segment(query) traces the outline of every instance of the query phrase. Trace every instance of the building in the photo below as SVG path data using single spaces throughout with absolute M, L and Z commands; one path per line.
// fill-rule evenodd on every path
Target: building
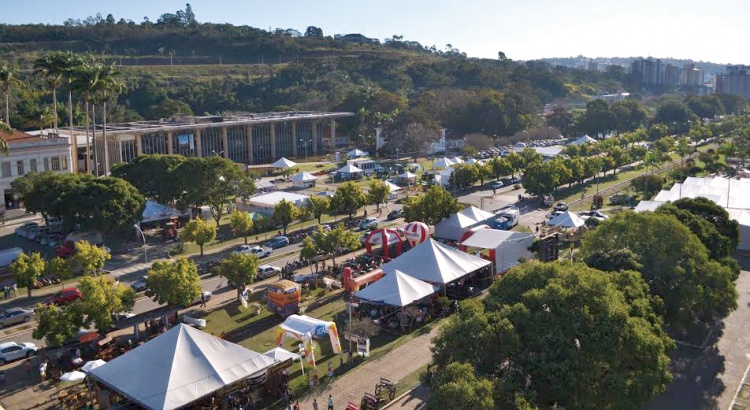
M 251 165 L 269 163 L 281 157 L 297 158 L 324 153 L 327 147 L 323 140 L 336 141 L 336 120 L 355 115 L 347 112 L 330 113 L 318 112 L 277 112 L 255 114 L 247 113 L 219 116 L 201 116 L 179 117 L 154 121 L 143 121 L 120 124 L 107 124 L 106 129 L 99 123 L 92 133 L 84 127 L 74 127 L 69 131 L 73 136 L 85 138 L 82 147 L 79 138 L 73 139 L 73 151 L 77 153 L 78 159 L 74 165 L 74 171 L 84 172 L 94 169 L 94 163 L 98 164 L 98 174 L 109 174 L 113 165 L 132 161 L 136 156 L 146 154 L 177 154 L 189 157 L 202 157 L 219 155 L 238 163 Z M 103 144 L 105 131 L 107 144 Z
M 727 94 L 734 94 L 739 95 L 745 98 L 750 98 L 750 66 L 740 65 L 736 66 L 728 66 L 725 74 L 718 74 L 716 77 L 716 93 Z
M 679 68 L 670 64 L 665 64 L 663 69 L 662 76 L 662 83 L 669 86 L 676 86 L 680 84 L 680 72 Z
M 662 84 L 663 80 L 662 69 L 662 64 L 660 59 L 654 59 L 650 57 L 646 59 L 641 58 L 632 62 L 631 65 L 631 73 L 643 84 Z
M 36 132 L 37 135 L 14 130 L 13 134 L 4 137 L 8 144 L 8 156 L 0 154 L 0 186 L 2 193 L 1 211 L 18 206 L 18 198 L 13 192 L 10 184 L 17 178 L 33 171 L 38 172 L 51 171 L 57 173 L 71 172 L 72 165 L 71 160 L 71 146 L 69 142 L 69 137 L 54 133 L 48 133 Z
M 626 100 L 630 95 L 630 93 L 626 93 L 622 92 L 624 93 L 610 94 L 604 94 L 592 97 L 592 100 L 600 99 L 605 101 L 609 103 L 614 103 L 614 102 Z

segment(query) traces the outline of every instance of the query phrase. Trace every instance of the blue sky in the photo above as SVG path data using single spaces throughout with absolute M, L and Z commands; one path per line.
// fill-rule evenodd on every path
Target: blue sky
M 546 57 L 590 56 L 612 57 L 647 56 L 681 58 L 735 64 L 750 63 L 749 51 L 743 45 L 750 36 L 750 26 L 745 20 L 750 13 L 750 0 L 714 0 L 709 2 L 690 0 L 418 0 L 347 0 L 195 0 L 191 2 L 198 21 L 249 25 L 265 29 L 292 28 L 302 31 L 310 24 L 322 28 L 325 34 L 358 33 L 381 39 L 395 35 L 443 49 L 448 43 L 473 57 L 495 58 L 500 50 L 510 58 L 523 60 Z M 122 1 L 102 0 L 0 0 L 0 23 L 61 23 L 69 17 L 82 19 L 99 12 L 140 22 L 145 15 L 155 22 L 160 14 L 184 8 L 185 0 L 126 0 Z

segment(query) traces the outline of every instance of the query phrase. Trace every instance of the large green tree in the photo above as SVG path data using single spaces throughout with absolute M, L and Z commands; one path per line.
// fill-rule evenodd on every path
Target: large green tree
M 17 67 L 11 66 L 5 63 L 0 66 L 0 88 L 3 92 L 5 99 L 5 123 L 10 125 L 9 107 L 10 105 L 10 96 L 12 89 L 23 86 L 25 84 L 18 78 L 18 71 Z
M 357 211 L 361 207 L 366 204 L 366 196 L 362 189 L 353 181 L 342 183 L 336 190 L 336 192 L 331 201 L 330 207 L 336 212 L 346 214 L 351 218 Z
M 484 302 L 473 301 L 463 304 L 459 312 L 440 331 L 433 348 L 435 362 L 442 369 L 447 369 L 455 362 L 470 364 L 479 376 L 495 379 L 494 401 L 496 407 L 513 408 L 518 399 L 541 408 L 560 407 L 582 409 L 638 409 L 652 397 L 664 391 L 671 378 L 668 353 L 675 345 L 662 329 L 660 319 L 651 308 L 652 302 L 646 282 L 635 272 L 604 273 L 581 264 L 566 262 L 543 263 L 531 261 L 514 268 L 490 288 L 490 293 Z M 455 377 L 446 383 L 456 383 Z
M 493 396 L 493 384 L 489 379 L 477 376 L 472 366 L 469 364 L 453 362 L 436 374 L 432 382 L 432 389 L 429 401 L 430 408 L 441 409 L 488 409 L 495 408 Z
M 37 321 L 37 325 L 33 332 L 34 339 L 41 340 L 45 340 L 47 346 L 54 347 L 58 347 L 76 338 L 80 330 L 84 325 L 84 319 L 83 306 L 78 301 L 63 307 L 60 307 L 53 304 L 41 304 L 36 307 L 35 314 Z
M 673 205 L 680 209 L 685 210 L 704 219 L 714 226 L 720 234 L 727 238 L 730 242 L 730 249 L 735 250 L 739 243 L 739 223 L 730 217 L 727 211 L 721 206 L 706 198 L 699 197 L 697 198 L 682 198 L 674 202 Z
M 230 225 L 236 234 L 241 234 L 244 238 L 244 243 L 247 244 L 248 243 L 247 239 L 249 234 L 252 232 L 254 225 L 252 218 L 248 212 L 234 210 L 230 217 Z
M 28 299 L 31 299 L 35 281 L 46 271 L 46 263 L 41 257 L 40 253 L 36 252 L 29 255 L 24 253 L 22 254 L 10 265 L 9 270 L 13 273 L 15 282 L 27 288 L 27 293 Z
M 107 332 L 112 325 L 114 313 L 130 311 L 133 308 L 135 300 L 135 293 L 133 289 L 113 280 L 114 279 L 104 276 L 99 276 L 95 277 L 84 277 L 80 279 L 77 286 L 81 293 L 82 297 L 80 301 L 75 303 L 80 303 L 80 310 L 85 316 L 84 326 L 89 326 L 93 324 L 101 331 Z
M 737 291 L 733 281 L 734 273 L 729 268 L 709 259 L 707 250 L 696 236 L 675 217 L 662 214 L 625 212 L 614 216 L 586 234 L 582 242 L 580 256 L 585 260 L 594 252 L 610 252 L 620 249 L 629 249 L 638 256 L 638 261 L 642 266 L 640 273 L 648 284 L 653 295 L 659 297 L 664 303 L 664 319 L 674 327 L 686 327 L 698 320 L 709 320 L 714 317 L 724 317 L 737 307 Z
M 317 195 L 312 195 L 308 200 L 305 206 L 309 208 L 312 215 L 318 220 L 318 224 L 322 223 L 321 222 L 321 218 L 324 214 L 328 213 L 331 206 L 331 201 L 327 196 Z
M 137 156 L 133 161 L 121 163 L 115 166 L 112 171 L 112 175 L 123 179 L 129 182 L 139 190 L 144 196 L 162 204 L 172 204 L 181 196 L 184 190 L 175 174 L 175 170 L 186 161 L 186 157 L 181 155 L 162 155 L 155 154 Z
M 93 244 L 89 244 L 87 241 L 83 240 L 75 243 L 76 252 L 73 258 L 73 264 L 81 269 L 84 275 L 94 276 L 100 273 L 104 267 L 107 260 L 111 259 L 111 255 L 104 249 Z
M 195 242 L 200 248 L 201 256 L 203 256 L 203 249 L 205 244 L 216 238 L 216 227 L 207 223 L 200 219 L 196 219 L 187 223 L 180 233 L 180 240 L 184 242 Z
M 380 211 L 380 206 L 387 200 L 390 193 L 389 187 L 382 181 L 378 179 L 374 179 L 369 182 L 368 186 L 367 201 L 370 204 L 375 204 L 378 212 Z
M 283 226 L 283 232 L 285 236 L 287 232 L 288 225 L 296 219 L 297 219 L 299 215 L 299 211 L 293 202 L 287 201 L 283 199 L 274 206 L 273 215 L 273 219 L 276 224 Z
M 222 260 L 218 271 L 220 275 L 228 280 L 229 285 L 235 288 L 239 297 L 246 286 L 254 281 L 256 277 L 259 264 L 259 259 L 254 255 L 247 255 L 239 253 L 234 253 L 228 257 Z
M 325 254 L 330 256 L 334 265 L 336 265 L 335 256 L 345 249 L 353 251 L 361 247 L 362 245 L 357 234 L 351 230 L 347 229 L 343 224 L 338 224 L 335 228 L 325 233 L 322 229 L 318 229 L 314 235 L 314 241 L 318 250 Z
M 403 207 L 404 217 L 407 222 L 416 221 L 420 221 L 430 225 L 434 225 L 459 210 L 459 206 L 457 200 L 453 198 L 449 192 L 439 185 L 433 185 L 428 189 L 426 193 L 411 197 L 406 200 Z
M 146 282 L 147 286 L 146 295 L 161 304 L 166 304 L 172 308 L 177 309 L 190 306 L 201 294 L 200 280 L 195 263 L 185 258 L 180 258 L 174 261 L 158 261 L 153 264 L 151 268 Z

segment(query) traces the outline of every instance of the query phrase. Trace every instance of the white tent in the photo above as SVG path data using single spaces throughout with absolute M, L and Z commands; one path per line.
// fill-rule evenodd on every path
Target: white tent
M 313 175 L 303 171 L 301 171 L 290 178 L 294 186 L 303 187 L 311 186 L 315 184 L 317 177 Z
M 483 222 L 492 219 L 496 218 L 496 216 L 490 212 L 484 211 L 480 209 L 473 206 L 469 206 L 460 211 L 460 213 L 478 222 Z
M 512 267 L 518 265 L 520 257 L 529 258 L 534 255 L 527 249 L 533 244 L 534 238 L 533 234 L 520 232 L 489 229 L 484 229 L 476 231 L 472 236 L 461 242 L 461 245 L 470 248 L 489 249 L 494 251 L 495 269 L 496 273 L 501 273 L 506 271 Z
M 403 173 L 399 175 L 398 174 L 398 178 L 405 179 L 409 179 L 416 178 L 417 175 L 412 173 L 408 171 L 407 171 Z
M 368 153 L 358 149 L 353 149 L 346 154 L 349 159 L 353 159 L 361 157 L 365 157 L 369 155 Z
M 439 222 L 435 227 L 435 232 L 434 230 L 435 237 L 443 239 L 458 241 L 466 230 L 478 224 L 478 221 L 471 217 L 467 216 L 460 212 L 458 212 Z
M 271 164 L 271 167 L 278 168 L 291 168 L 297 165 L 298 164 L 294 162 L 285 158 L 286 157 L 283 157 Z
M 272 358 L 182 324 L 178 324 L 167 332 L 139 347 L 93 370 L 89 374 L 98 381 L 121 394 L 142 407 L 149 409 L 175 409 L 183 407 L 222 388 L 244 379 L 262 375 L 276 362 Z
M 292 358 L 292 361 L 298 361 L 302 358 L 300 355 L 289 351 L 280 347 L 275 348 L 270 350 L 264 353 L 264 355 L 268 356 L 278 361 L 282 362 Z
M 364 171 L 354 165 L 349 164 L 337 170 L 337 172 L 347 174 L 360 173 Z
M 445 157 L 444 157 L 437 160 L 433 163 L 433 167 L 436 168 L 448 168 L 456 164 L 449 159 Z
M 477 162 L 480 162 L 473 158 L 469 158 L 463 162 L 467 163 L 465 164 L 473 165 L 479 163 Z
M 158 203 L 152 200 L 147 200 L 145 206 L 142 216 L 141 223 L 149 223 L 167 220 L 181 216 L 184 214 L 176 209 Z
M 385 184 L 389 189 L 389 192 L 392 193 L 396 192 L 402 189 L 402 188 L 395 184 L 389 181 L 386 181 Z
M 383 278 L 354 294 L 354 296 L 360 299 L 383 304 L 400 307 L 407 306 L 417 301 L 435 293 L 439 288 L 395 269 L 393 273 L 385 275 Z
M 585 220 L 581 217 L 574 213 L 569 211 L 566 211 L 563 213 L 555 216 L 548 221 L 548 225 L 553 226 L 559 226 L 565 228 L 579 228 L 585 226 Z
M 464 162 L 460 157 L 456 156 L 456 157 L 451 158 L 451 162 L 453 162 L 455 164 L 460 164 Z
M 387 274 L 391 274 L 398 270 L 404 272 L 413 277 L 434 284 L 446 284 L 461 278 L 490 264 L 490 262 L 478 257 L 468 254 L 444 244 L 438 242 L 430 238 L 381 267 L 381 270 Z
M 598 142 L 594 139 L 587 135 L 585 135 L 581 137 L 570 143 L 572 145 L 582 145 L 588 143 L 593 143 Z

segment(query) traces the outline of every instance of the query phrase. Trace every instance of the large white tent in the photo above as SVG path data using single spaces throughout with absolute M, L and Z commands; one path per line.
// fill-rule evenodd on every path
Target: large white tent
M 286 157 L 283 157 L 271 164 L 271 167 L 278 168 L 291 168 L 297 165 L 298 164 L 294 162 L 285 158 Z
M 478 221 L 460 212 L 458 212 L 439 222 L 435 227 L 434 235 L 438 238 L 456 241 L 458 241 L 466 230 L 478 224 Z
M 349 159 L 353 159 L 361 157 L 365 157 L 369 155 L 367 152 L 357 149 L 353 149 L 346 154 Z
M 393 273 L 385 275 L 386 276 L 353 295 L 358 299 L 400 307 L 407 306 L 415 302 L 433 294 L 438 291 L 438 287 L 418 279 L 396 269 Z
M 305 187 L 314 185 L 317 177 L 304 171 L 301 171 L 290 178 L 294 186 L 301 187 Z
M 548 221 L 548 225 L 553 226 L 559 226 L 563 228 L 579 228 L 585 226 L 585 220 L 581 217 L 574 213 L 570 211 L 567 211 L 555 216 Z
M 347 174 L 361 173 L 363 170 L 359 168 L 354 165 L 349 164 L 337 170 L 337 172 Z
M 534 238 L 533 234 L 511 231 L 488 229 L 480 229 L 475 232 L 468 238 L 461 242 L 461 245 L 470 248 L 486 249 L 494 251 L 495 269 L 496 273 L 504 272 L 513 267 L 519 264 L 519 258 L 531 258 L 534 255 L 527 249 L 533 244 Z
M 389 181 L 386 181 L 385 184 L 388 188 L 390 193 L 394 193 L 401 190 L 402 188 L 395 184 Z
M 180 324 L 145 344 L 89 372 L 93 378 L 139 405 L 148 409 L 175 409 L 183 407 L 222 388 L 244 379 L 260 376 L 276 362 L 273 358 L 250 350 L 188 326 Z
M 473 219 L 478 222 L 483 222 L 496 217 L 495 215 L 491 213 L 480 209 L 473 206 L 469 206 L 460 211 L 460 213 Z
M 445 157 L 444 157 L 437 160 L 433 163 L 433 167 L 436 168 L 448 168 L 454 165 L 455 165 L 455 163 L 449 159 Z
M 570 143 L 572 145 L 582 145 L 588 143 L 594 143 L 597 141 L 586 134 Z
M 468 254 L 444 244 L 437 242 L 431 238 L 380 267 L 385 274 L 391 274 L 398 270 L 404 272 L 413 277 L 432 284 L 446 284 L 461 278 L 484 267 L 489 266 L 490 262 L 478 257 Z

